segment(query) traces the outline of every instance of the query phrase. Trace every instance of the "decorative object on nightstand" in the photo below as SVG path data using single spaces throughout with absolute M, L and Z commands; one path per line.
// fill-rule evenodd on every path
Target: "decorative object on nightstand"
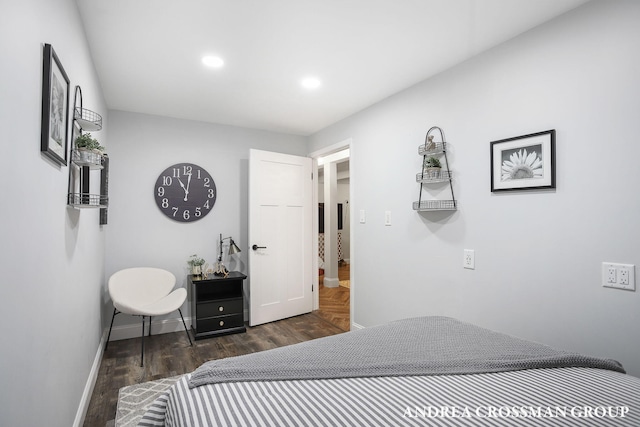
M 192 291 L 191 309 L 192 317 L 192 328 L 196 340 L 215 336 L 244 332 L 247 330 L 244 324 L 244 305 L 243 282 L 247 276 L 237 271 L 231 271 L 224 277 L 214 275 L 205 279 L 194 276 L 188 276 L 188 281 Z
M 69 171 L 69 180 L 67 204 L 75 208 L 101 208 L 100 224 L 107 224 L 106 211 L 108 204 L 108 157 L 103 152 L 104 148 L 88 131 L 100 131 L 102 127 L 102 117 L 96 112 L 83 108 L 82 90 L 80 86 L 76 86 L 74 97 L 73 134 L 73 142 L 71 152 L 71 159 Z M 100 171 L 101 177 L 99 194 L 91 193 L 90 178 L 92 171 Z
M 204 259 L 199 257 L 197 254 L 192 254 L 187 262 L 187 263 L 191 268 L 192 274 L 195 276 L 199 276 L 204 273 L 203 272 L 202 267 L 205 263 Z
M 220 234 L 219 245 L 219 254 L 213 274 L 216 276 L 222 276 L 226 278 L 229 273 L 228 269 L 225 267 L 222 261 L 223 253 L 223 241 L 229 239 L 230 241 L 228 255 L 230 256 L 241 252 L 241 250 L 235 243 L 232 237 L 228 237 L 222 238 L 222 234 Z
M 157 178 L 154 188 L 154 197 L 157 205 L 161 212 L 169 218 L 179 222 L 194 222 L 204 217 L 210 212 L 216 201 L 217 191 L 215 183 L 212 177 L 203 167 L 190 163 L 179 163 L 168 167 Z
M 452 181 L 452 173 L 449 169 L 447 154 L 448 147 L 445 138 L 443 130 L 435 125 L 429 129 L 426 136 L 424 145 L 419 146 L 418 154 L 423 156 L 422 169 L 416 176 L 416 182 L 420 183 L 419 197 L 418 201 L 413 203 L 413 209 L 417 211 L 444 211 L 457 209 L 457 202 L 454 196 Z M 426 185 L 448 183 L 451 193 L 451 199 L 439 199 L 423 200 L 423 193 L 428 191 Z M 440 133 L 440 141 L 434 141 L 434 132 Z

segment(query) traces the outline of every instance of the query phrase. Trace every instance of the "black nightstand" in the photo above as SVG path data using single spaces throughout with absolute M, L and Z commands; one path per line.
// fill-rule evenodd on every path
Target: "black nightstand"
M 189 275 L 188 279 L 192 292 L 191 306 L 192 318 L 192 327 L 195 339 L 199 339 L 222 335 L 245 332 L 244 315 L 243 281 L 247 276 L 239 272 L 233 271 L 225 278 L 220 276 L 209 275 L 206 279 L 202 279 L 198 276 Z

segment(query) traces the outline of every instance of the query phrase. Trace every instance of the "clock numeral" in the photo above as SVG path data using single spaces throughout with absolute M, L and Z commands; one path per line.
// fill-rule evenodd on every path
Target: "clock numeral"
M 185 210 L 183 213 L 183 218 L 184 220 L 188 220 L 190 218 L 190 214 L 189 210 Z
M 167 198 L 163 198 L 162 201 L 162 207 L 165 209 L 169 207 L 168 203 L 168 199 Z
M 210 187 L 210 180 L 209 178 L 205 178 L 204 181 L 204 187 Z
M 203 207 L 204 207 L 209 210 L 210 209 L 209 200 L 208 200 L 204 203 Z
M 192 166 L 188 165 L 185 165 L 183 169 L 183 175 L 191 175 L 192 173 Z
M 210 198 L 210 199 L 216 196 L 215 195 L 215 194 L 213 189 L 209 189 L 208 192 L 208 198 Z
M 163 176 L 163 186 L 171 186 L 172 184 L 172 177 L 170 176 Z
M 160 186 L 162 187 L 158 187 L 157 193 L 158 195 L 158 197 L 164 197 L 165 190 L 164 187 Z
M 196 207 L 195 210 L 194 216 L 196 217 L 200 217 L 202 214 L 201 209 L 200 207 Z
M 178 207 L 172 207 L 173 213 L 173 217 L 175 217 L 179 209 Z
M 178 168 L 173 168 L 173 177 L 179 178 L 180 176 L 180 169 Z

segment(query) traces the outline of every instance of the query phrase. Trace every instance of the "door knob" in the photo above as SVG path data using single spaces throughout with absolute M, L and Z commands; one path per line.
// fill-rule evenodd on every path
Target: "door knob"
M 266 247 L 264 246 L 259 246 L 255 244 L 251 246 L 253 247 L 252 248 L 255 252 L 258 249 L 266 249 Z

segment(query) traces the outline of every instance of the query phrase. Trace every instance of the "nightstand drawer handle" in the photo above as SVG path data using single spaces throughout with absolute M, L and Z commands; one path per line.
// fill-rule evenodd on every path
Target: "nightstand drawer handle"
M 219 324 L 220 326 L 224 326 L 224 321 L 220 321 Z
M 222 312 L 224 311 L 224 307 L 223 306 L 219 306 L 219 311 Z

